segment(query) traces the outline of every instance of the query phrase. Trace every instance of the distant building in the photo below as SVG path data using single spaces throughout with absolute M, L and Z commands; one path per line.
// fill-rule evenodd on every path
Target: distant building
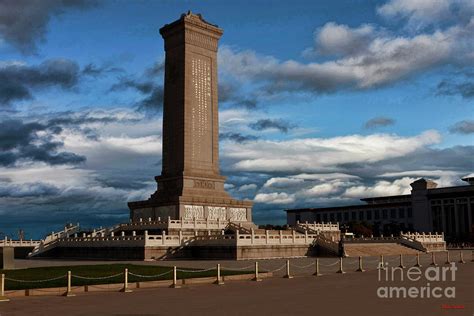
M 342 225 L 352 222 L 366 222 L 374 227 L 374 231 L 382 233 L 391 230 L 395 227 L 402 231 L 435 232 L 444 232 L 447 239 L 471 238 L 474 230 L 474 178 L 463 178 L 470 185 L 452 187 L 438 188 L 436 183 L 430 180 L 420 179 L 411 184 L 411 194 L 403 195 L 366 198 L 360 199 L 367 204 L 342 206 L 336 207 L 293 209 L 287 210 L 287 224 L 294 225 L 298 222 L 338 222 Z

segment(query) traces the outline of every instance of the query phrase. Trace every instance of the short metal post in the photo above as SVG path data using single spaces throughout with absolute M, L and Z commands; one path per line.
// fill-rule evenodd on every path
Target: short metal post
M 384 259 L 383 255 L 380 255 L 379 268 L 383 270 L 385 270 L 386 269 L 384 261 Z
M 221 277 L 221 269 L 220 264 L 217 264 L 217 278 L 215 282 L 215 284 L 219 285 L 223 285 L 224 283 L 224 282 Z
M 125 268 L 124 273 L 124 286 L 122 290 L 121 288 L 121 292 L 127 293 L 132 292 L 129 288 L 128 285 L 128 268 Z
M 463 254 L 462 249 L 459 253 L 459 263 L 464 264 L 466 263 L 463 258 Z
M 432 261 L 430 265 L 433 266 L 437 266 L 435 252 L 432 252 L 431 257 L 432 257 Z
M 446 260 L 445 264 L 449 264 L 448 265 L 451 263 L 450 260 L 450 256 L 449 251 L 446 251 Z
M 293 278 L 293 276 L 291 276 L 290 271 L 290 262 L 288 259 L 286 262 L 286 276 L 285 274 L 284 278 L 288 278 L 289 279 Z
M 359 266 L 357 270 L 355 271 L 360 272 L 365 272 L 365 270 L 363 268 L 362 256 L 359 256 L 359 261 L 358 259 L 359 265 Z
M 416 262 L 414 266 L 417 267 L 422 267 L 421 263 L 420 265 L 419 253 L 417 253 L 416 256 Z
M 343 259 L 341 256 L 339 259 L 339 271 L 338 269 L 337 273 L 343 274 L 345 273 L 343 269 Z
M 400 259 L 400 261 L 399 268 L 404 269 L 405 267 L 403 264 L 403 256 L 401 253 L 399 257 Z
M 0 279 L 0 302 L 6 302 L 10 300 L 5 296 L 5 274 L 1 274 Z
M 180 288 L 181 286 L 177 284 L 177 270 L 176 266 L 173 266 L 173 282 L 171 286 L 173 288 Z
M 67 290 L 65 294 L 64 292 L 64 296 L 69 297 L 74 296 L 76 295 L 72 293 L 72 278 L 71 271 L 68 271 L 67 274 Z
M 471 254 L 471 262 L 474 262 L 474 251 L 472 251 Z
M 258 263 L 256 260 L 255 265 L 255 277 L 251 280 L 259 282 L 263 280 L 259 278 L 259 270 Z
M 312 275 L 317 276 L 321 276 L 322 274 L 320 273 L 319 262 L 319 258 L 316 258 L 316 260 L 315 265 L 316 265 L 315 269 L 315 273 Z

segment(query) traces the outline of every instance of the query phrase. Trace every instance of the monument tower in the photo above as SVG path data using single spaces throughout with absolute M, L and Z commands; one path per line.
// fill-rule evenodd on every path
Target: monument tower
M 142 218 L 153 218 L 192 219 L 229 220 L 237 222 L 251 222 L 251 202 L 235 200 L 224 190 L 225 177 L 220 175 L 219 166 L 218 84 L 217 79 L 217 59 L 218 41 L 223 33 L 222 29 L 204 20 L 200 15 L 189 12 L 176 21 L 161 28 L 160 32 L 165 42 L 165 78 L 164 83 L 162 171 L 160 176 L 155 177 L 158 185 L 157 191 L 147 200 L 128 203 L 132 222 Z

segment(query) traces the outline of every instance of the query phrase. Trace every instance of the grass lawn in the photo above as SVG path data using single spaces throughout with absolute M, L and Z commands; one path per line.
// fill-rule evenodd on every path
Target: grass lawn
M 112 276 L 116 274 L 123 273 L 125 268 L 128 268 L 129 273 L 128 278 L 129 282 L 138 282 L 160 280 L 170 280 L 173 276 L 172 267 L 153 266 L 147 265 L 119 264 L 106 264 L 102 265 L 85 265 L 71 266 L 45 267 L 11 270 L 0 270 L 0 273 L 5 273 L 5 290 L 15 290 L 41 288 L 59 287 L 63 287 L 67 286 L 67 271 L 71 271 L 73 276 L 72 281 L 72 286 L 95 285 L 102 284 L 119 283 L 123 282 L 124 278 L 123 274 L 113 277 L 102 279 L 85 279 L 74 277 L 75 276 L 90 278 L 102 278 Z M 177 272 L 178 279 L 183 279 L 203 277 L 215 277 L 217 273 L 216 269 L 207 271 L 193 272 L 194 271 L 199 271 L 200 269 L 177 268 L 180 270 L 187 270 Z M 221 270 L 221 276 L 253 273 L 252 270 L 243 271 Z M 57 278 L 62 277 L 61 279 L 39 282 L 33 282 L 37 280 L 44 280 Z M 132 275 L 130 273 L 151 277 L 140 277 Z M 12 279 L 21 280 L 26 282 L 11 281 L 7 279 Z M 157 276 L 166 272 L 165 275 Z

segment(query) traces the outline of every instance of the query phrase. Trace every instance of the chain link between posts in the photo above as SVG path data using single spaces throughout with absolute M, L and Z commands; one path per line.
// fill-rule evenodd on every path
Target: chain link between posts
M 58 277 L 48 279 L 38 280 L 21 280 L 10 278 L 5 277 L 5 280 L 12 281 L 12 282 L 25 283 L 40 283 L 54 281 L 59 280 L 67 277 L 65 276 L 67 275 L 63 275 Z
M 130 272 L 128 272 L 128 274 L 136 277 L 145 278 L 155 278 L 163 276 L 167 274 L 172 273 L 172 270 L 170 270 L 163 273 L 154 275 L 143 275 L 137 274 Z
M 79 279 L 90 280 L 101 280 L 113 278 L 120 276 L 124 274 L 123 272 L 119 273 L 116 273 L 118 274 L 102 277 L 88 277 L 76 275 L 71 275 L 71 277 Z

